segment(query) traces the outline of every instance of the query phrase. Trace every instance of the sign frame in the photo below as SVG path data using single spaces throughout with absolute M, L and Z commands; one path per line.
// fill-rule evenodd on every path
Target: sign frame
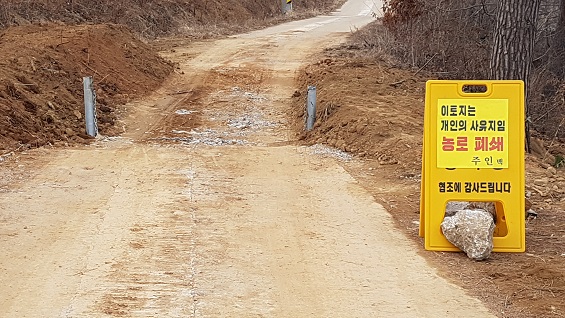
M 449 201 L 483 202 L 494 202 L 496 209 L 496 227 L 493 240 L 495 252 L 525 252 L 525 168 L 524 85 L 523 81 L 508 80 L 500 81 L 488 81 L 474 80 L 464 81 L 442 80 L 431 80 L 426 83 L 426 99 L 425 104 L 421 199 L 420 206 L 420 236 L 424 237 L 425 249 L 439 251 L 460 251 L 443 236 L 440 226 L 445 214 L 445 207 Z M 454 100 L 461 101 L 461 105 L 488 105 L 490 100 L 507 100 L 508 110 L 505 126 L 507 137 L 505 143 L 508 159 L 507 166 L 498 168 L 474 167 L 455 163 L 453 169 L 438 165 L 438 152 L 443 149 L 439 141 L 441 132 L 440 100 Z M 487 89 L 477 93 L 466 90 L 470 87 L 482 86 Z

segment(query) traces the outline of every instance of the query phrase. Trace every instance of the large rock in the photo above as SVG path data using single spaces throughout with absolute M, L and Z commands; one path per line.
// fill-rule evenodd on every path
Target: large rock
M 462 209 L 449 214 L 445 218 L 441 225 L 441 229 L 447 240 L 467 254 L 469 258 L 476 260 L 484 260 L 489 257 L 493 249 L 493 234 L 495 226 L 493 215 L 485 210 L 481 209 Z
M 446 206 L 445 214 L 446 218 L 448 216 L 453 216 L 458 212 L 467 208 L 468 207 L 470 202 L 464 201 L 449 201 Z
M 448 201 L 445 212 L 445 216 L 453 216 L 456 212 L 467 209 L 472 210 L 480 209 L 489 212 L 493 217 L 496 221 L 496 208 L 494 202 L 483 202 L 477 201 L 479 202 L 459 201 Z

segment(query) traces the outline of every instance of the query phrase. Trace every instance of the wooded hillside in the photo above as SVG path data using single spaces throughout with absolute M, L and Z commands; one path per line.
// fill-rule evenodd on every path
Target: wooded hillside
M 142 36 L 151 38 L 181 32 L 203 36 L 209 33 L 231 31 L 231 33 L 262 25 L 268 20 L 283 18 L 280 0 L 259 1 L 243 0 L 126 0 L 120 1 L 110 0 L 9 0 L 0 2 L 0 27 L 4 27 L 31 23 L 62 22 L 69 24 L 94 23 L 113 23 L 125 25 Z M 339 0 L 301 0 L 293 2 L 295 15 L 312 15 L 316 13 L 326 12 L 345 1 Z
M 527 92 L 527 123 L 531 128 L 533 134 L 539 133 L 547 137 L 565 137 L 565 131 L 562 126 L 565 120 L 565 0 L 508 0 L 489 2 L 478 0 L 390 0 L 385 2 L 385 12 L 383 23 L 389 32 L 374 35 L 381 42 L 388 43 L 389 52 L 398 62 L 407 66 L 431 72 L 439 79 L 521 79 L 526 82 Z

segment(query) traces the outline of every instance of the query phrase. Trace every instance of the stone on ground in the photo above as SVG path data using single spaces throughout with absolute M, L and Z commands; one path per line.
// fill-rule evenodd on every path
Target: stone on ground
M 492 214 L 482 209 L 463 209 L 446 216 L 441 225 L 442 232 L 448 241 L 466 253 L 469 258 L 476 260 L 484 260 L 489 257 L 493 249 L 493 234 L 495 227 L 494 220 Z

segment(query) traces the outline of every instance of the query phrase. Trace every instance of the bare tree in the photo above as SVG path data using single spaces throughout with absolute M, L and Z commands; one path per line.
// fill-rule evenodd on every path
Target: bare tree
M 552 43 L 552 55 L 553 61 L 551 61 L 551 69 L 554 74 L 560 79 L 564 79 L 565 75 L 565 71 L 563 61 L 563 57 L 565 54 L 565 0 L 561 0 L 559 12 L 560 12 L 558 21 Z
M 527 85 L 531 67 L 535 41 L 536 25 L 540 3 L 540 0 L 500 0 L 497 7 L 496 16 L 496 22 L 494 33 L 493 47 L 490 65 L 491 78 L 496 79 L 510 79 L 523 80 Z M 526 139 L 528 152 L 531 152 L 530 143 L 530 116 L 526 87 Z
M 518 79 L 527 81 L 531 67 L 532 55 L 534 46 L 536 25 L 539 10 L 540 0 L 500 0 L 497 7 L 493 46 L 490 66 L 492 79 Z

